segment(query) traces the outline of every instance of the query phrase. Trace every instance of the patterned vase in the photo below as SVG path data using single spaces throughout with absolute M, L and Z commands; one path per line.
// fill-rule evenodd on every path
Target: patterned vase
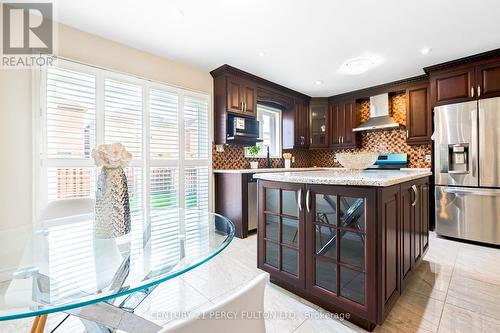
M 131 223 L 129 201 L 127 179 L 124 171 L 121 167 L 113 168 L 102 167 L 98 180 L 96 195 L 95 218 L 94 227 L 95 237 L 101 239 L 118 237 L 129 233 L 131 228 Z

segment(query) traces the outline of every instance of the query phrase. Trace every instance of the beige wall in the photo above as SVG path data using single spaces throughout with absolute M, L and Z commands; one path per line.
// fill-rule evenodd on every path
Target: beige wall
M 0 228 L 4 229 L 31 222 L 32 210 L 32 141 L 31 70 L 0 70 Z M 57 29 L 58 54 L 63 57 L 121 72 L 132 74 L 143 78 L 155 80 L 198 91 L 208 93 L 212 96 L 213 84 L 209 73 L 185 64 L 181 64 L 90 34 L 60 24 Z

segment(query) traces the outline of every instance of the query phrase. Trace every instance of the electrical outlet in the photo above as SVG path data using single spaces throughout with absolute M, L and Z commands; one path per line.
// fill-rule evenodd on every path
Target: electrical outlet
M 292 156 L 291 161 L 293 163 L 295 163 L 295 156 Z
M 430 163 L 432 160 L 432 156 L 430 154 L 426 154 L 425 157 L 425 162 L 426 162 Z
M 223 151 L 224 153 L 224 145 L 222 144 L 218 144 L 220 145 L 216 145 L 216 152 L 222 153 Z

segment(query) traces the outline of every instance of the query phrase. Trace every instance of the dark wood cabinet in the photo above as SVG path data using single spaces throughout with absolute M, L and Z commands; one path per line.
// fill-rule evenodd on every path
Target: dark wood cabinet
M 381 251 L 380 255 L 381 265 L 381 283 L 380 287 L 381 293 L 380 304 L 379 321 L 382 321 L 387 315 L 399 296 L 401 291 L 400 284 L 400 260 L 401 254 L 400 250 L 401 234 L 401 219 L 400 215 L 401 211 L 401 195 L 399 186 L 394 186 L 379 190 L 380 203 L 379 212 L 380 216 L 381 242 Z
M 214 140 L 216 144 L 224 144 L 229 143 L 243 145 L 247 146 L 255 144 L 254 140 L 227 140 L 228 114 L 234 114 L 245 117 L 256 118 L 258 104 L 271 106 L 281 110 L 283 126 L 282 131 L 282 141 L 283 149 L 290 149 L 294 147 L 296 138 L 295 121 L 296 111 L 294 108 L 294 99 L 303 101 L 299 112 L 302 117 L 307 117 L 308 110 L 306 110 L 310 97 L 290 89 L 227 65 L 224 65 L 210 72 L 214 79 Z M 299 127 L 299 132 L 308 131 L 307 121 L 303 122 L 301 117 Z
M 229 76 L 227 78 L 227 89 L 226 93 L 227 99 L 227 111 L 230 112 L 252 117 L 255 117 L 256 113 L 257 95 L 256 86 L 250 82 L 237 77 Z
M 309 110 L 309 105 L 308 101 L 299 99 L 294 101 L 294 148 L 299 149 L 305 149 L 309 147 L 309 115 L 308 108 Z
M 327 299 L 333 305 L 342 307 L 346 311 L 351 311 L 362 317 L 371 321 L 376 321 L 376 257 L 370 250 L 376 247 L 376 224 L 375 217 L 376 198 L 373 189 L 339 186 L 311 185 L 307 186 L 306 201 L 307 220 L 306 225 L 306 289 L 310 294 L 323 299 Z
M 401 184 L 401 210 L 402 214 L 401 223 L 402 232 L 401 239 L 401 272 L 402 289 L 406 286 L 413 272 L 422 259 L 428 247 L 429 241 L 429 181 L 426 177 L 418 180 Z
M 215 212 L 224 216 L 231 220 L 235 227 L 235 236 L 239 238 L 245 238 L 248 236 L 249 214 L 255 214 L 255 212 L 249 212 L 249 186 L 250 182 L 254 182 L 252 173 L 216 173 L 214 178 L 215 182 Z
M 403 287 L 407 284 L 411 275 L 414 261 L 412 256 L 413 254 L 413 229 L 415 217 L 415 209 L 413 205 L 414 200 L 415 200 L 413 191 L 410 183 L 401 184 L 401 253 L 401 278 Z
M 478 91 L 477 93 L 479 98 L 490 98 L 500 96 L 500 62 L 494 62 L 477 66 L 476 74 L 478 87 L 477 86 Z
M 330 101 L 330 130 L 331 134 L 330 139 L 330 146 L 333 148 L 354 148 L 360 145 L 360 134 L 353 131 L 353 128 L 357 127 L 359 123 L 359 118 L 357 112 L 357 105 L 355 99 L 350 99 L 342 101 Z
M 310 102 L 309 113 L 309 148 L 324 148 L 328 147 L 329 143 L 329 119 L 328 100 L 325 98 L 312 98 Z
M 478 99 L 490 98 L 500 96 L 500 50 L 493 51 L 452 61 L 442 64 L 429 67 L 424 69 L 430 75 L 431 93 L 431 102 L 433 106 L 471 101 Z
M 382 324 L 428 248 L 429 188 L 430 179 L 426 177 L 405 183 L 382 188 L 372 187 L 294 184 L 259 180 L 258 267 L 270 273 L 272 281 L 308 300 L 334 312 L 347 312 L 351 314 L 350 320 L 370 331 L 377 324 Z
M 429 97 L 429 88 L 428 84 L 423 84 L 415 86 L 406 89 L 406 127 L 407 131 L 406 142 L 409 144 L 429 144 L 433 141 L 431 140 L 432 130 L 432 114 Z
M 294 184 L 259 181 L 259 217 L 258 228 L 259 232 L 258 257 L 258 266 L 286 282 L 301 288 L 305 287 L 305 214 L 303 203 L 304 186 L 300 184 Z
M 475 70 L 474 66 L 473 66 L 447 71 L 433 75 L 432 74 L 430 79 L 431 91 L 431 95 L 434 106 L 470 101 L 476 99 L 475 84 Z

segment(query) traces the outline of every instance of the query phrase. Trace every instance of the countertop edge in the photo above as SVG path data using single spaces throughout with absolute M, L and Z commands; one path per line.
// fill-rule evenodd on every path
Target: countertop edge
M 335 168 L 309 167 L 311 168 L 291 168 L 287 169 L 283 168 L 271 168 L 243 169 L 213 169 L 212 172 L 214 174 L 242 174 L 253 173 L 257 174 L 264 173 L 270 173 L 289 172 L 312 171 L 316 171 L 332 169 L 337 169 Z
M 263 180 L 280 182 L 291 183 L 314 184 L 326 185 L 349 186 L 383 187 L 387 187 L 426 177 L 433 176 L 431 171 L 420 170 L 415 172 L 415 174 L 402 176 L 393 180 L 381 181 L 380 182 L 363 179 L 357 180 L 356 179 L 350 180 L 340 180 L 336 181 L 333 179 L 324 179 L 313 178 L 307 179 L 307 176 L 296 179 L 290 179 L 285 176 L 274 173 L 263 173 L 254 175 L 254 178 Z

